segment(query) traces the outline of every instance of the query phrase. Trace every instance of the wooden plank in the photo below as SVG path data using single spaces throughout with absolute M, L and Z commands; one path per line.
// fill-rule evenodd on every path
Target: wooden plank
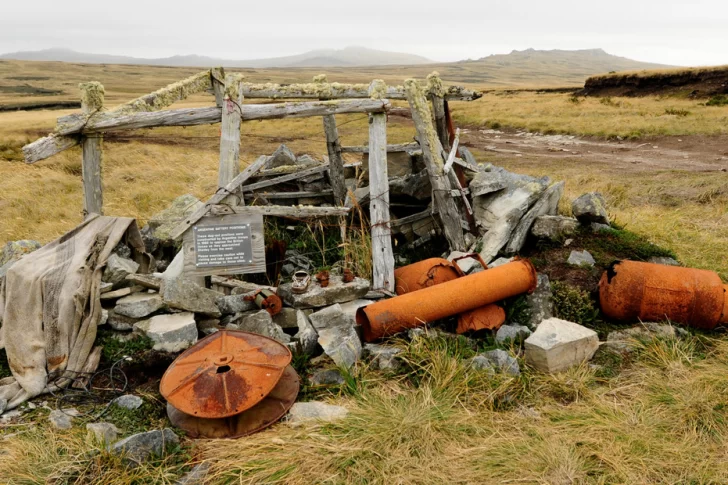
M 311 175 L 322 173 L 328 170 L 329 168 L 328 164 L 324 164 L 293 173 L 253 183 L 242 187 L 241 190 L 244 192 L 248 192 L 290 181 L 299 179 Z
M 101 135 L 95 134 L 90 136 L 84 136 L 81 141 L 82 147 L 82 175 L 84 199 L 84 214 L 103 214 L 102 174 L 102 145 L 103 139 Z M 104 88 L 99 82 L 80 83 L 82 108 L 84 114 L 91 115 L 103 109 L 104 97 Z
M 395 144 L 391 144 L 386 146 L 387 153 L 402 152 L 415 152 L 420 150 L 420 145 L 414 141 L 413 143 Z M 342 146 L 341 151 L 345 153 L 369 153 L 369 146 Z
M 439 212 L 445 236 L 452 250 L 465 251 L 465 242 L 460 222 L 461 218 L 456 204 L 450 195 L 451 186 L 443 170 L 442 148 L 432 123 L 432 118 L 425 94 L 414 79 L 409 79 L 405 82 L 408 98 L 408 102 L 412 111 L 413 118 L 423 152 L 423 158 L 426 165 L 433 190 L 433 195 L 435 206 Z
M 475 172 L 480 172 L 481 170 L 478 166 L 477 161 L 470 151 L 464 146 L 460 146 L 459 151 L 463 158 L 461 159 L 456 158 L 454 163 L 462 167 Z
M 212 88 L 210 70 L 206 70 L 182 80 L 166 86 L 158 90 L 123 104 L 116 108 L 113 112 L 120 113 L 128 113 L 157 111 L 178 101 L 186 99 L 189 96 Z
M 339 205 L 343 205 L 347 192 L 347 188 L 345 182 L 344 168 L 341 147 L 335 117 L 334 115 L 327 115 L 323 117 L 323 126 L 327 141 L 327 151 L 329 158 L 329 164 L 330 168 L 329 177 L 333 191 L 335 204 Z
M 456 132 L 452 147 L 449 154 L 444 167 L 444 172 L 449 173 L 455 160 L 458 151 L 460 132 L 459 127 Z
M 369 155 L 370 219 L 371 229 L 373 271 L 372 288 L 393 291 L 395 287 L 394 270 L 394 260 L 391 235 L 389 207 L 389 192 L 386 145 L 386 114 L 372 114 L 369 121 L 369 145 L 371 149 Z
M 217 192 L 207 201 L 205 205 L 196 211 L 188 218 L 178 224 L 175 228 L 170 231 L 170 236 L 173 240 L 178 238 L 209 211 L 210 207 L 221 203 L 229 195 L 233 193 L 256 172 L 261 169 L 267 160 L 267 156 L 260 156 L 257 160 L 248 166 L 227 185 L 223 188 L 218 188 Z
M 243 95 L 247 98 L 298 99 L 344 99 L 371 98 L 371 93 L 367 84 L 351 84 L 315 82 L 311 83 L 289 84 L 275 84 L 271 83 L 259 84 L 245 83 Z M 482 93 L 457 86 L 449 86 L 444 88 L 444 98 L 451 100 L 471 101 L 482 97 Z M 406 100 L 405 88 L 401 86 L 388 86 L 382 97 L 387 99 Z
M 184 264 L 183 275 L 190 277 L 197 277 L 215 275 L 227 275 L 265 272 L 265 246 L 263 234 L 263 218 L 261 214 L 248 212 L 240 214 L 218 215 L 207 216 L 197 221 L 194 226 L 195 229 L 213 226 L 222 226 L 232 224 L 250 224 L 250 239 L 252 252 L 251 257 L 251 262 L 245 264 L 207 267 L 197 266 L 197 254 L 195 244 L 195 231 L 189 231 L 185 234 L 183 247 L 184 253 Z
M 225 78 L 225 92 L 222 110 L 218 180 L 218 187 L 226 187 L 239 173 L 239 160 L 243 95 L 242 94 L 242 74 L 228 74 Z M 232 194 L 225 201 L 234 203 Z
M 253 175 L 250 179 L 257 179 L 267 177 L 279 176 L 299 172 L 315 166 L 323 166 L 320 164 L 307 164 L 303 165 L 291 165 L 279 167 L 271 169 L 262 170 Z M 352 168 L 361 166 L 363 163 L 361 161 L 344 164 L 344 168 Z
M 114 131 L 166 126 L 193 126 L 220 122 L 222 117 L 222 109 L 217 107 L 207 107 L 170 110 L 156 112 L 108 113 L 99 113 L 90 118 L 82 114 L 74 114 L 59 118 L 56 128 L 56 134 L 67 135 L 81 132 L 86 133 Z M 386 112 L 392 105 L 386 100 L 357 99 L 353 100 L 292 102 L 270 104 L 248 104 L 243 107 L 242 121 L 321 116 L 352 113 Z
M 427 210 L 407 216 L 394 220 L 390 221 L 390 227 L 394 228 L 424 219 L 428 217 L 432 217 L 434 214 L 429 208 Z
M 63 136 L 55 134 L 41 138 L 31 143 L 26 145 L 22 148 L 24 156 L 25 162 L 31 164 L 50 157 L 65 150 L 73 147 L 79 144 L 79 138 L 76 136 Z
M 314 191 L 277 192 L 268 192 L 260 193 L 254 192 L 245 195 L 253 198 L 258 197 L 266 199 L 286 199 L 309 198 L 327 196 L 333 195 L 333 190 L 329 189 L 328 190 Z
M 449 135 L 447 129 L 447 125 L 444 104 L 444 98 L 440 96 L 432 95 L 431 99 L 436 132 L 439 140 L 444 150 L 448 152 L 450 148 L 449 143 Z
M 243 207 L 235 206 L 215 206 L 211 207 L 210 214 L 219 215 L 234 213 L 243 214 L 259 214 L 266 216 L 301 218 L 330 217 L 347 215 L 351 208 L 341 207 L 292 206 L 263 205 L 265 206 L 247 206 Z

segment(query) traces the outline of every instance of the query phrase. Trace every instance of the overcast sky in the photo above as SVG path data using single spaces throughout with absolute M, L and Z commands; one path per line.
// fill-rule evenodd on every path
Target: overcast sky
M 601 47 L 610 53 L 639 60 L 678 65 L 728 64 L 728 0 L 622 0 L 600 1 L 495 0 L 425 1 L 375 0 L 356 1 L 288 0 L 257 1 L 245 0 L 186 1 L 123 0 L 0 0 L 0 53 L 64 46 L 79 51 L 152 58 L 183 54 L 196 54 L 229 59 L 246 59 L 290 55 L 318 48 L 339 48 L 352 45 L 418 54 L 437 61 L 452 61 L 509 52 L 514 49 L 577 49 Z

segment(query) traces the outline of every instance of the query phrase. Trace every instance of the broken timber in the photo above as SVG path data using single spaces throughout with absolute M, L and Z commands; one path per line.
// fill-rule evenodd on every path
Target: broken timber
M 81 137 L 82 151 L 82 172 L 84 199 L 84 214 L 103 214 L 103 201 L 101 172 L 102 168 L 102 142 L 104 138 L 99 134 Z M 82 109 L 85 114 L 89 115 L 103 109 L 104 97 L 104 88 L 99 82 L 88 82 L 80 85 L 82 102 Z
M 225 79 L 225 89 L 221 114 L 222 125 L 221 129 L 219 166 L 218 175 L 218 187 L 225 187 L 239 174 L 240 135 L 243 97 L 242 92 L 242 76 L 238 74 L 228 74 Z M 236 202 L 232 196 L 227 199 L 228 202 Z M 241 198 L 240 203 L 244 204 Z
M 358 98 L 371 98 L 370 85 L 363 84 L 322 83 L 315 82 L 313 83 L 291 84 L 251 84 L 245 83 L 243 93 L 246 98 L 270 98 L 274 99 L 289 98 L 297 99 L 314 98 L 336 99 L 345 98 L 353 99 Z M 449 100 L 472 101 L 482 97 L 482 93 L 466 89 L 459 86 L 451 86 L 442 89 L 444 98 Z M 381 93 L 382 98 L 398 100 L 407 100 L 406 88 L 402 86 L 387 86 L 385 92 Z
M 421 145 L 424 159 L 432 186 L 434 203 L 440 214 L 444 234 L 452 251 L 465 251 L 465 243 L 461 223 L 461 217 L 457 206 L 450 194 L 451 186 L 444 171 L 444 165 L 441 153 L 441 146 L 431 120 L 432 116 L 424 92 L 413 78 L 404 82 L 412 115 Z
M 420 145 L 414 142 L 413 143 L 395 144 L 387 145 L 386 149 L 387 153 L 402 152 L 416 152 L 420 151 Z M 369 146 L 342 146 L 341 151 L 345 153 L 369 153 Z

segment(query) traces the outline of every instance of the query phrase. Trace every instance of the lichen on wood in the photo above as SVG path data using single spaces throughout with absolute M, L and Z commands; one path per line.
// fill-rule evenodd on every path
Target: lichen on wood
M 120 106 L 114 111 L 118 113 L 151 112 L 155 111 L 171 105 L 192 95 L 212 88 L 210 71 L 206 70 L 182 80 L 171 84 L 154 92 L 131 101 Z
M 87 111 L 93 111 L 102 108 L 104 104 L 105 90 L 103 84 L 93 81 L 92 82 L 80 83 L 79 88 L 81 91 L 81 97 L 82 107 Z
M 244 75 L 237 73 L 233 73 L 225 75 L 225 94 L 224 92 L 225 99 L 232 99 L 240 102 L 240 87 L 244 80 Z
M 427 90 L 429 94 L 436 96 L 444 97 L 445 93 L 442 81 L 439 76 L 439 74 L 437 71 L 433 71 L 432 73 L 427 76 Z
M 408 95 L 408 100 L 411 110 L 417 110 L 422 120 L 432 120 L 432 114 L 428 103 L 426 97 L 417 95 L 423 91 L 415 79 L 407 79 L 404 83 L 404 87 L 405 91 Z M 435 130 L 431 122 L 425 124 L 424 128 L 427 138 L 426 142 L 433 153 L 438 153 L 439 141 Z M 443 174 L 443 166 L 441 157 L 433 157 L 433 162 L 438 168 L 439 173 L 434 174 L 440 176 Z
M 369 86 L 368 91 L 371 99 L 385 99 L 387 96 L 387 86 L 385 82 L 381 79 L 374 79 Z

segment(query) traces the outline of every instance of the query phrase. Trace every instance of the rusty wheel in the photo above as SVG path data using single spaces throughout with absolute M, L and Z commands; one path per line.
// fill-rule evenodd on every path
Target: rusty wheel
M 253 433 L 272 425 L 284 416 L 295 402 L 300 386 L 299 377 L 292 367 L 288 365 L 275 388 L 260 402 L 251 408 L 237 415 L 225 418 L 212 419 L 200 418 L 183 413 L 170 404 L 167 404 L 167 414 L 173 425 L 184 430 L 189 437 L 206 439 L 239 438 Z
M 180 355 L 165 372 L 160 384 L 160 393 L 175 408 L 188 415 L 203 418 L 224 418 L 238 414 L 254 406 L 266 397 L 275 387 L 292 358 L 291 352 L 285 345 L 264 336 L 240 331 L 223 330 L 210 335 Z

